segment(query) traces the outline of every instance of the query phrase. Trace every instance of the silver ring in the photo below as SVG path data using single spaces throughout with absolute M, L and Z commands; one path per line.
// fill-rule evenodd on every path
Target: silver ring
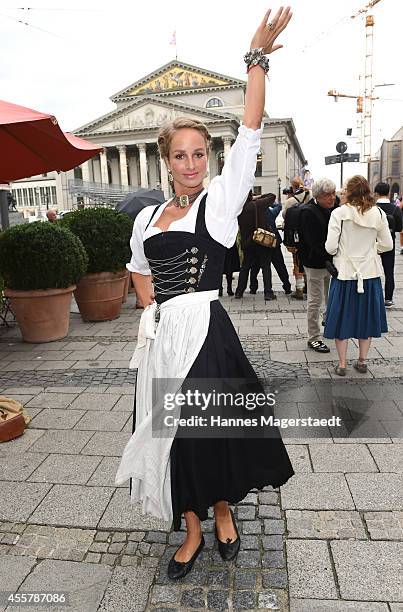
M 268 22 L 268 24 L 267 24 L 269 28 L 270 29 L 274 29 L 274 27 L 275 27 L 273 22 Z

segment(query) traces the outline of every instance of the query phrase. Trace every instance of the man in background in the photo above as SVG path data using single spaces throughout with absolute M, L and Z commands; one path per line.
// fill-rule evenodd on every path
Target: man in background
M 402 213 L 400 207 L 391 202 L 389 198 L 390 188 L 388 184 L 384 182 L 379 182 L 375 187 L 374 192 L 377 206 L 384 211 L 387 216 L 390 231 L 392 236 L 393 244 L 393 250 L 380 254 L 385 276 L 385 306 L 390 307 L 394 305 L 393 296 L 395 285 L 394 275 L 395 253 L 395 232 L 402 232 Z

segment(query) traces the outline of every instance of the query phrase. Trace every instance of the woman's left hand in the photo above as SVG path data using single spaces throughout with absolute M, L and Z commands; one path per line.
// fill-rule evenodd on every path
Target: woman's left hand
M 263 53 L 267 55 L 283 47 L 284 45 L 274 44 L 279 35 L 287 26 L 292 16 L 290 7 L 280 7 L 273 19 L 269 21 L 271 9 L 267 11 L 262 21 L 252 39 L 251 44 L 251 48 L 263 48 Z

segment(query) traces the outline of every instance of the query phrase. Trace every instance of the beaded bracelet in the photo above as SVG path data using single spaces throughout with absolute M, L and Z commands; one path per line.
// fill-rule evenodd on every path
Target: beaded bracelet
M 244 57 L 244 60 L 247 65 L 247 72 L 253 67 L 257 65 L 261 65 L 266 75 L 269 70 L 269 58 L 265 56 L 263 52 L 263 48 L 254 48 L 247 52 Z

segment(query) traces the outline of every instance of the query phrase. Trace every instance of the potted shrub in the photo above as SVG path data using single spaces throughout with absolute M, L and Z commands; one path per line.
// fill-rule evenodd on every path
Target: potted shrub
M 88 260 L 84 247 L 78 238 L 67 229 L 50 223 L 36 222 L 16 226 L 5 231 L 0 236 L 0 273 L 4 280 L 5 289 L 4 293 L 10 300 L 11 306 L 21 330 L 23 340 L 27 342 L 45 342 L 57 340 L 66 336 L 68 332 L 71 298 L 77 282 L 85 274 Z
M 127 214 L 118 212 L 113 209 L 101 207 L 95 207 L 71 212 L 64 216 L 61 222 L 63 226 L 67 226 L 81 240 L 88 255 L 88 268 L 87 273 L 80 281 L 75 292 L 75 296 L 83 321 L 103 321 L 115 319 L 120 315 L 125 283 L 127 277 L 126 264 L 131 258 L 130 241 L 133 225 L 133 221 Z

